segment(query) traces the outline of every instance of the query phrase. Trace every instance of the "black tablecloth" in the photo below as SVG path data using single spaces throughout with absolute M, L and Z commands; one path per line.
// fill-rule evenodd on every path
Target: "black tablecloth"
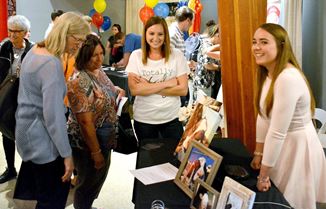
M 259 192 L 256 188 L 256 177 L 258 173 L 252 170 L 249 165 L 251 158 L 248 152 L 238 139 L 213 139 L 210 148 L 224 157 L 212 186 L 216 190 L 220 191 L 226 174 L 224 168 L 225 164 L 231 164 L 240 165 L 247 169 L 250 174 L 250 177 L 242 181 L 238 180 L 237 181 L 256 192 L 256 197 L 255 202 L 261 202 L 253 205 L 255 209 L 283 209 L 288 207 L 267 203 L 260 203 L 263 202 L 271 202 L 283 204 L 287 206 L 290 206 L 274 185 L 268 192 Z M 133 199 L 136 209 L 140 209 L 149 208 L 153 200 L 158 199 L 162 200 L 168 209 L 189 209 L 191 200 L 173 181 L 169 181 L 146 186 L 136 179 L 135 180 Z M 166 139 L 159 140 L 161 141 L 155 140 L 155 143 L 160 143 L 160 147 L 152 150 L 144 149 L 144 144 L 141 145 L 137 158 L 137 168 L 141 168 L 164 163 L 169 162 L 177 167 L 180 165 L 179 161 L 174 158 L 173 153 L 177 142 Z
M 130 102 L 132 98 L 128 85 L 128 77 L 125 71 L 114 71 L 107 69 L 109 68 L 104 68 L 106 74 L 110 79 L 113 83 L 114 85 L 118 86 L 123 89 L 124 89 L 126 93 L 126 98 L 127 96 Z

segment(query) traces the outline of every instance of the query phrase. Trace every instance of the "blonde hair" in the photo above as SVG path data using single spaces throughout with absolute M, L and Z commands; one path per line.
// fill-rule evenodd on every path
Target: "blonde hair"
M 165 58 L 165 62 L 168 62 L 171 51 L 170 46 L 170 38 L 167 24 L 165 20 L 161 17 L 157 16 L 154 16 L 150 18 L 146 23 L 143 30 L 142 41 L 142 62 L 143 64 L 147 64 L 147 59 L 149 55 L 150 46 L 149 45 L 146 40 L 146 33 L 149 27 L 158 24 L 162 25 L 164 33 L 164 42 L 161 48 L 161 53 L 164 58 Z
M 90 25 L 92 22 L 92 18 L 90 16 L 86 15 L 85 16 L 84 14 L 83 19 L 89 23 Z
M 277 78 L 283 71 L 288 63 L 291 63 L 300 73 L 305 81 L 310 93 L 310 99 L 311 97 L 310 106 L 312 115 L 314 114 L 315 106 L 315 102 L 313 94 L 310 86 L 297 61 L 293 52 L 289 38 L 287 33 L 285 29 L 281 26 L 276 24 L 270 23 L 266 23 L 258 27 L 270 33 L 273 36 L 277 46 L 277 50 L 276 63 L 272 76 L 272 81 L 265 100 L 264 108 L 266 111 L 267 116 L 269 115 L 271 110 L 273 106 L 274 85 Z M 256 82 L 255 99 L 255 107 L 258 114 L 262 115 L 259 104 L 261 96 L 263 84 L 266 79 L 268 75 L 268 70 L 263 66 L 259 65 L 256 76 L 257 76 Z
M 72 35 L 85 35 L 85 36 L 91 32 L 89 24 L 82 18 L 82 16 L 74 12 L 67 12 L 60 16 L 57 21 L 54 25 L 51 31 L 45 40 L 37 44 L 40 47 L 45 47 L 50 53 L 59 58 L 60 58 L 62 54 L 64 54 L 67 42 L 67 36 Z

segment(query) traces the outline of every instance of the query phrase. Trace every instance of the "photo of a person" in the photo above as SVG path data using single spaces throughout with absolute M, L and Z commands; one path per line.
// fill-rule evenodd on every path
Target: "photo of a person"
M 212 184 L 215 176 L 223 158 L 222 156 L 207 147 L 201 143 L 193 140 L 190 144 L 180 165 L 176 176 L 174 181 L 191 199 L 196 192 L 198 187 L 196 184 L 198 184 L 197 181 L 207 185 L 207 187 Z
M 195 182 L 198 178 L 199 179 L 205 182 L 209 173 L 208 167 L 210 167 L 214 164 L 214 160 L 200 152 L 197 148 L 193 148 L 192 150 L 186 166 L 181 176 L 181 181 L 186 184 L 188 188 L 194 191 L 195 187 Z
M 234 193 L 233 192 L 229 192 L 228 197 L 227 195 L 227 200 L 225 205 L 225 209 L 240 209 L 242 208 L 243 200 L 238 196 Z
M 205 104 L 198 103 L 195 108 L 194 112 L 190 118 L 187 124 L 184 132 L 175 150 L 175 154 L 181 162 L 187 150 L 191 142 L 191 141 L 195 141 L 199 142 L 208 148 L 210 142 L 212 139 L 217 129 L 220 119 L 219 113 L 204 105 Z
M 219 193 L 211 187 L 202 181 L 196 181 L 197 184 L 194 186 L 197 188 L 196 193 L 193 198 L 191 204 L 191 209 L 211 209 L 215 208 L 217 201 Z
M 256 193 L 248 188 L 239 183 L 231 178 L 227 176 L 226 176 L 224 180 L 223 184 L 219 198 L 217 202 L 217 207 L 214 209 L 252 209 L 255 201 Z

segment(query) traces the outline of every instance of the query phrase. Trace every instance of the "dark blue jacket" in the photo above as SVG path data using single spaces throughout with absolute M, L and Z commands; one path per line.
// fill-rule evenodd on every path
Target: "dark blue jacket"
M 0 49 L 0 84 L 5 79 L 8 74 L 10 68 L 12 63 L 13 63 L 14 59 L 13 45 L 10 40 L 7 40 L 3 42 Z M 21 57 L 21 60 L 23 60 L 26 54 L 31 48 L 34 45 L 31 43 L 26 39 L 24 39 L 26 44 L 25 50 Z M 10 59 L 10 63 L 9 61 Z

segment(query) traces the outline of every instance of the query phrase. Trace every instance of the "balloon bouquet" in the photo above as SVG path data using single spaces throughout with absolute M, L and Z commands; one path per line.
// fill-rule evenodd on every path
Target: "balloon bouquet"
M 92 19 L 92 23 L 96 26 L 98 30 L 98 34 L 100 33 L 100 29 L 104 31 L 108 30 L 111 26 L 111 19 L 107 16 L 102 16 L 102 14 L 105 10 L 107 5 L 105 0 L 95 0 L 93 4 L 93 6 L 94 8 L 90 10 L 89 15 Z
M 139 12 L 139 16 L 144 25 L 145 24 L 147 20 L 151 17 L 155 15 L 158 16 L 165 18 L 169 15 L 169 6 L 165 3 L 158 3 L 158 0 L 145 0 L 145 6 L 141 8 Z M 195 13 L 193 26 L 191 27 L 189 33 L 196 32 L 200 32 L 201 16 L 201 12 L 203 9 L 203 7 L 200 1 L 201 0 L 179 0 L 177 7 L 178 8 L 182 6 L 187 6 L 192 9 Z
M 139 12 L 139 16 L 144 25 L 148 19 L 155 15 L 158 16 L 165 18 L 169 15 L 169 6 L 165 3 L 158 3 L 158 0 L 145 0 L 145 4 L 144 7 L 141 8 Z

